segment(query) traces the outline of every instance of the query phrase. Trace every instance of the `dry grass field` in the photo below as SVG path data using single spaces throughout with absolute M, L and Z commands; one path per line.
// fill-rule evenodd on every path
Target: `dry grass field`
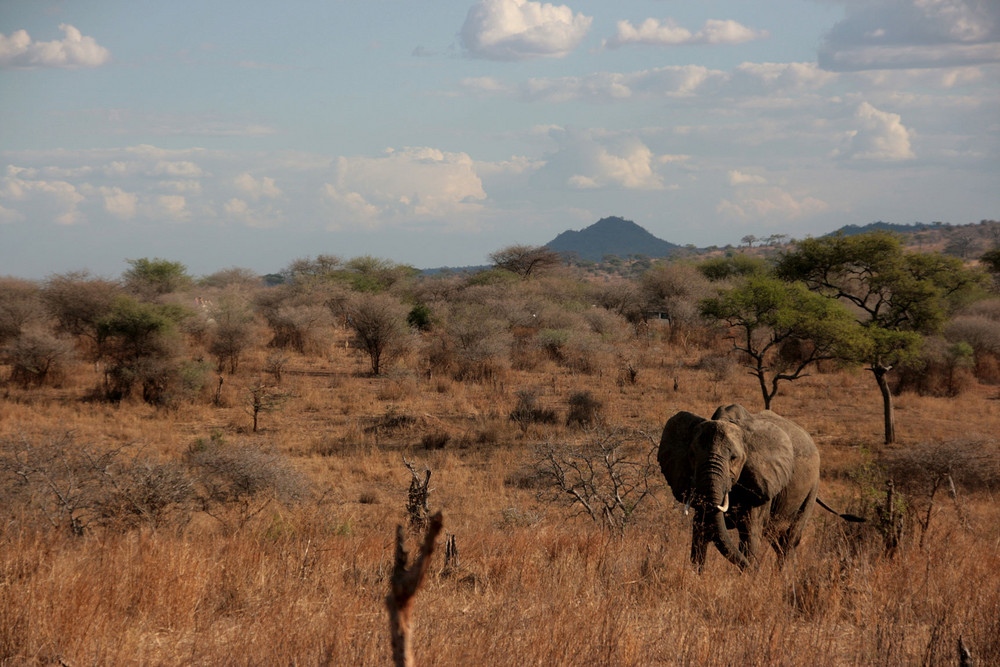
M 896 398 L 899 444 L 882 446 L 882 402 L 869 372 L 831 369 L 785 385 L 773 408 L 813 433 L 823 457 L 821 497 L 834 507 L 872 517 L 872 523 L 855 526 L 817 510 L 795 560 L 780 570 L 769 552 L 758 572 L 742 574 L 712 549 L 701 576 L 689 564 L 690 527 L 657 470 L 631 469 L 649 479 L 650 495 L 630 511 L 624 531 L 609 529 L 551 491 L 539 463 L 546 448 L 568 452 L 610 432 L 631 461 L 644 462 L 667 418 L 682 408 L 707 416 L 720 404 L 739 402 L 756 412 L 762 404 L 755 380 L 738 368 L 706 370 L 698 360 L 727 343 L 671 340 L 657 331 L 626 337 L 585 373 L 544 358 L 524 370 L 506 368 L 484 381 L 464 381 L 423 369 L 418 359 L 405 358 L 378 377 L 367 375 L 368 359 L 347 344 L 347 330 L 336 329 L 322 354 L 290 354 L 272 409 L 261 412 L 256 434 L 248 408 L 249 392 L 264 374 L 268 352 L 259 345 L 224 382 L 170 408 L 152 407 L 133 397 L 116 405 L 91 398 L 101 376 L 93 363 L 78 361 L 55 387 L 0 386 L 0 435 L 13 485 L 20 465 L 43 462 L 48 467 L 5 503 L 0 529 L 0 664 L 386 664 L 391 656 L 384 599 L 393 562 L 395 525 L 407 523 L 408 463 L 431 470 L 429 507 L 443 513 L 445 534 L 454 537 L 460 558 L 446 567 L 441 543 L 416 602 L 415 653 L 420 664 L 792 665 L 955 664 L 960 640 L 980 665 L 1000 664 L 1000 443 L 1000 387 L 975 383 L 953 398 L 902 394 Z M 165 486 L 173 469 L 208 452 L 233 450 L 250 473 L 279 473 L 261 493 L 231 493 L 232 502 L 165 510 L 157 520 L 138 520 L 105 504 L 97 515 L 88 492 L 126 465 Z M 891 473 L 903 527 L 896 549 L 888 549 L 877 518 Z M 601 403 L 596 427 L 567 426 L 568 396 L 583 388 Z M 557 418 L 551 423 L 519 423 L 509 418 L 525 388 Z M 78 492 L 77 516 L 93 523 L 78 530 L 62 523 Z M 629 357 L 635 381 L 622 381 L 620 358 Z M 947 469 L 955 485 L 932 486 Z M 414 549 L 420 534 L 410 529 L 407 543 Z M 100 487 L 114 497 L 115 482 Z

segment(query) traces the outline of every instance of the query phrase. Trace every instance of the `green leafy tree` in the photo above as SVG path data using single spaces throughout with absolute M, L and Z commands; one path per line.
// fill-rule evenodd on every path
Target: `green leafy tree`
M 709 280 L 716 281 L 745 276 L 766 274 L 768 270 L 768 264 L 763 258 L 747 255 L 743 253 L 737 253 L 730 256 L 713 258 L 702 261 L 697 266 L 698 270 Z
M 348 272 L 346 276 L 353 289 L 357 291 L 376 293 L 385 291 L 394 285 L 408 278 L 412 278 L 419 273 L 416 269 L 408 265 L 400 264 L 391 261 L 370 256 L 361 256 L 350 259 L 346 265 Z
M 143 298 L 152 298 L 177 291 L 190 285 L 192 281 L 184 264 L 157 258 L 142 258 L 133 260 L 125 260 L 131 267 L 122 274 L 126 287 L 133 293 Z
M 723 322 L 731 328 L 734 348 L 747 356 L 751 374 L 758 379 L 765 408 L 769 410 L 780 383 L 804 377 L 808 368 L 821 360 L 850 357 L 861 343 L 861 330 L 845 306 L 810 291 L 801 283 L 788 283 L 772 277 L 751 276 L 738 285 L 700 303 L 703 316 Z
M 936 332 L 942 327 L 950 311 L 971 297 L 983 282 L 983 273 L 965 268 L 960 259 L 939 254 L 906 252 L 897 236 L 885 231 L 849 236 L 842 235 L 799 241 L 794 249 L 782 255 L 776 266 L 776 274 L 784 279 L 801 280 L 813 291 L 850 304 L 865 332 L 866 343 L 858 347 L 857 360 L 863 362 L 873 374 L 883 398 L 886 443 L 895 442 L 895 424 L 891 393 L 886 375 L 896 366 L 913 359 L 919 351 L 922 335 Z
M 57 331 L 68 334 L 86 341 L 92 352 L 97 354 L 98 324 L 111 310 L 116 298 L 122 294 L 120 283 L 90 276 L 87 272 L 72 272 L 64 274 L 53 275 L 46 279 L 42 289 L 42 297 L 48 311 L 55 320 Z
M 99 320 L 97 328 L 99 346 L 105 363 L 105 395 L 109 400 L 118 401 L 128 397 L 135 386 L 141 386 L 144 400 L 150 403 L 160 403 L 165 399 L 168 386 L 172 380 L 180 381 L 180 367 L 175 363 L 180 343 L 176 325 L 185 317 L 185 311 L 178 306 L 145 303 L 126 296 L 120 296 L 115 300 L 110 312 Z
M 285 283 L 292 285 L 299 291 L 306 291 L 320 288 L 324 289 L 333 284 L 344 285 L 356 291 L 374 293 L 382 292 L 402 281 L 415 276 L 420 272 L 410 266 L 367 255 L 352 258 L 346 261 L 334 255 L 319 255 L 314 259 L 304 258 L 293 261 L 282 273 Z

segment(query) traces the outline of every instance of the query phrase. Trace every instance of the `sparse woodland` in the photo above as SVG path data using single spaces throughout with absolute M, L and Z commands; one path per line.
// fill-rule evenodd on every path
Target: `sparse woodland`
M 980 665 L 1000 664 L 1000 300 L 990 263 L 899 245 L 905 263 L 877 268 L 883 278 L 861 302 L 846 303 L 811 274 L 800 282 L 772 270 L 798 249 L 788 244 L 784 260 L 738 251 L 714 258 L 560 267 L 541 249 L 517 245 L 486 272 L 427 275 L 377 258 L 308 257 L 265 279 L 238 268 L 195 279 L 177 262 L 135 259 L 121 278 L 66 273 L 38 282 L 0 278 L 0 664 L 388 664 L 392 655 L 385 601 L 393 576 L 398 524 L 411 551 L 420 543 L 430 515 L 440 511 L 444 525 L 412 608 L 413 654 L 423 664 L 956 664 L 962 648 Z M 770 552 L 758 572 L 742 574 L 713 549 L 701 576 L 689 565 L 690 525 L 655 464 L 655 451 L 665 420 L 681 409 L 708 416 L 722 403 L 762 410 L 765 402 L 812 433 L 822 455 L 821 498 L 868 521 L 851 525 L 817 508 L 794 562 L 779 570 Z M 887 406 L 876 379 L 883 370 L 895 422 L 890 445 Z

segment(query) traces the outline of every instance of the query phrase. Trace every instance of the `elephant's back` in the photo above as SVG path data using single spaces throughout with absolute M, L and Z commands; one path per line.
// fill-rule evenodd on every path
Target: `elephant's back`
M 800 425 L 769 410 L 765 410 L 757 414 L 757 418 L 769 422 L 782 429 L 788 436 L 792 442 L 796 459 L 815 459 L 818 475 L 819 452 L 810 434 Z

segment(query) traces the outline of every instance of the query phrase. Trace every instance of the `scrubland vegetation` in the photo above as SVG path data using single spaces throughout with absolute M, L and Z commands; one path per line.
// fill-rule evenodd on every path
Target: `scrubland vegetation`
M 411 268 L 372 258 L 303 258 L 265 281 L 242 268 L 195 279 L 174 261 L 135 259 L 121 279 L 67 273 L 38 282 L 0 279 L 0 663 L 384 664 L 391 656 L 384 598 L 393 566 L 395 526 L 404 523 L 413 548 L 425 515 L 407 494 L 412 481 L 428 481 L 427 507 L 444 515 L 444 533 L 416 602 L 416 658 L 427 664 L 935 664 L 956 662 L 962 645 L 979 664 L 1000 664 L 1000 442 L 1000 296 L 977 262 L 906 250 L 891 236 L 873 235 L 882 262 L 856 274 L 862 246 L 830 247 L 858 254 L 829 269 L 844 280 L 836 290 L 791 260 L 810 246 L 791 246 L 775 261 L 740 253 L 712 259 L 581 268 L 556 265 L 543 249 L 517 247 L 493 254 L 493 270 L 421 277 Z M 869 520 L 855 525 L 817 510 L 794 562 L 779 570 L 771 553 L 756 573 L 742 574 L 713 550 L 701 576 L 688 563 L 690 525 L 655 466 L 655 448 L 665 420 L 680 409 L 708 416 L 718 405 L 739 402 L 755 412 L 766 403 L 813 434 L 823 456 L 821 498 Z M 444 538 L 456 548 L 445 562 Z

